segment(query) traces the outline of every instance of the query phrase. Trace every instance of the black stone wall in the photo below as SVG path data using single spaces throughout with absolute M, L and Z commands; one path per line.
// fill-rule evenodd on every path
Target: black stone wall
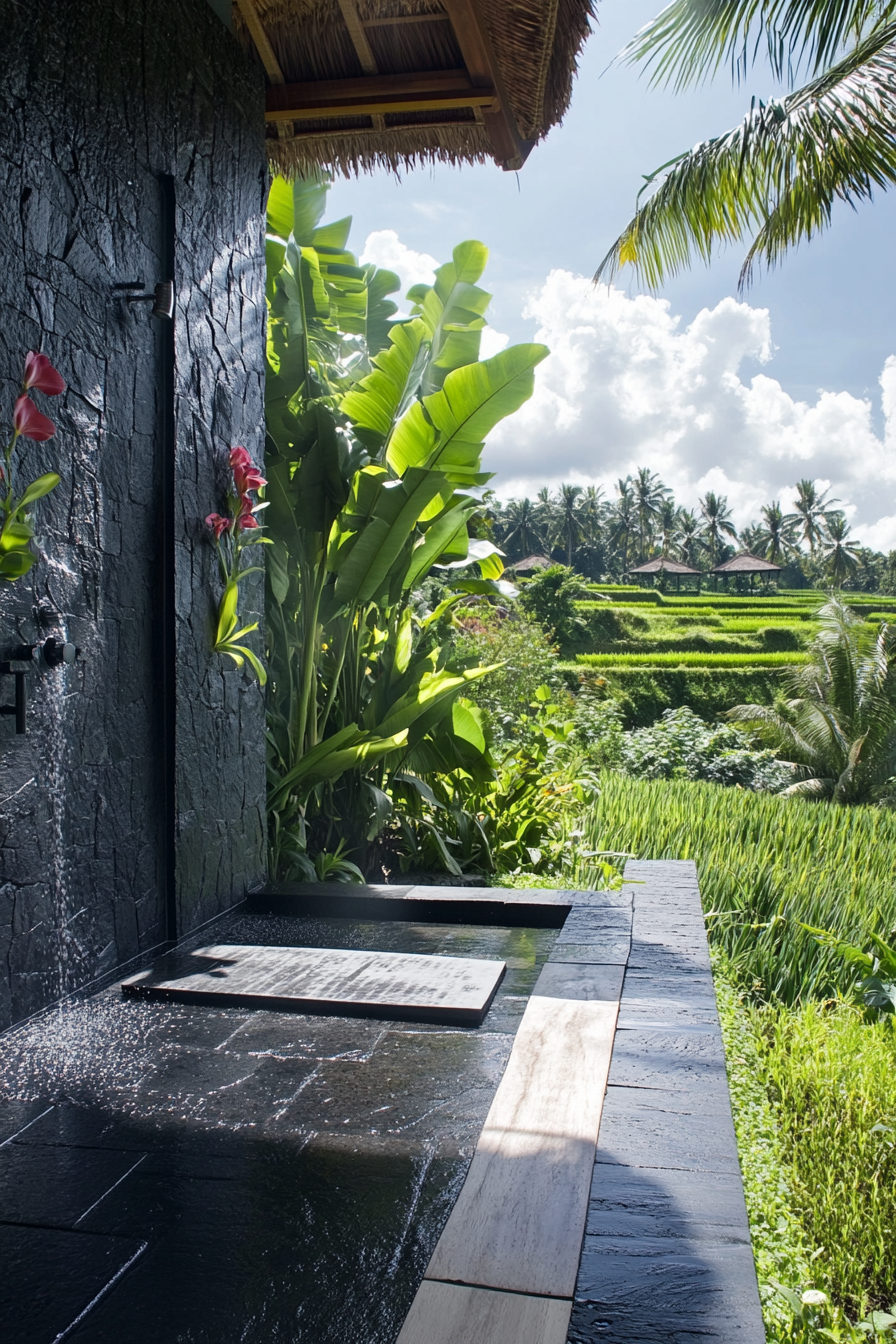
M 12 717 L 0 718 L 0 1026 L 18 1019 L 176 932 L 183 934 L 237 901 L 264 877 L 263 695 L 250 677 L 210 650 L 218 589 L 214 555 L 201 520 L 222 504 L 227 449 L 241 442 L 261 461 L 263 442 L 263 218 L 265 183 L 262 82 L 206 0 L 0 0 L 0 419 L 9 421 L 27 349 L 44 349 L 69 383 L 62 399 L 35 398 L 59 425 L 56 438 L 20 453 L 23 480 L 54 468 L 62 485 L 38 506 L 42 559 L 26 578 L 0 587 L 0 658 L 10 645 L 63 636 L 80 646 L 82 658 L 70 669 L 30 668 L 28 736 L 16 736 Z M 141 278 L 149 288 L 166 275 L 172 248 L 178 299 L 174 333 L 149 315 L 149 304 L 128 304 L 113 295 L 112 285 Z M 259 616 L 262 592 L 250 579 L 244 585 L 246 615 Z M 0 676 L 0 700 L 12 700 L 13 679 Z

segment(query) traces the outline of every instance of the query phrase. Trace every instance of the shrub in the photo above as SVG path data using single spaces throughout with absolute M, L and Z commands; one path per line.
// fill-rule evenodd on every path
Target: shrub
M 625 735 L 620 762 L 626 774 L 648 779 L 690 779 L 737 786 L 759 792 L 776 792 L 792 781 L 792 770 L 778 762 L 771 751 L 754 749 L 749 735 L 728 725 L 707 724 L 686 706 L 665 711 L 658 723 Z
M 581 580 L 568 567 L 558 564 L 539 571 L 523 587 L 518 601 L 524 613 L 538 622 L 550 636 L 562 645 L 569 645 L 581 641 L 586 628 L 576 608 L 576 600 L 581 591 Z
M 494 731 L 500 735 L 512 731 L 517 717 L 528 710 L 540 685 L 558 683 L 556 650 L 541 625 L 516 607 L 511 611 L 483 604 L 461 608 L 457 614 L 457 650 L 462 658 L 470 657 L 483 664 L 504 664 L 467 689 L 467 697 L 484 710 Z

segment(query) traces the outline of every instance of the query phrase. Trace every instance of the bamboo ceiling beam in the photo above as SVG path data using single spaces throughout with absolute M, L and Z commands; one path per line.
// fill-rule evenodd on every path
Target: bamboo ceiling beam
M 492 87 L 497 93 L 497 103 L 487 110 L 483 105 L 483 118 L 497 159 L 507 171 L 521 168 L 534 144 L 521 138 L 494 53 L 478 0 L 441 0 L 449 17 L 469 75 L 474 85 Z
M 238 7 L 251 36 L 271 85 L 284 85 L 285 79 L 281 66 L 261 22 L 254 0 L 237 0 Z M 277 132 L 280 138 L 284 138 L 288 132 L 288 127 L 283 123 L 278 123 Z
M 285 81 L 283 72 L 269 39 L 263 27 L 253 0 L 236 0 L 239 10 L 248 29 L 268 77 L 273 84 L 283 84 Z
M 337 0 L 354 47 L 362 68 L 365 74 L 374 75 L 378 73 L 378 67 L 358 13 L 354 0 Z
M 372 28 L 398 26 L 411 24 L 441 22 L 449 21 L 447 13 L 442 12 L 363 19 L 360 21 L 364 29 Z

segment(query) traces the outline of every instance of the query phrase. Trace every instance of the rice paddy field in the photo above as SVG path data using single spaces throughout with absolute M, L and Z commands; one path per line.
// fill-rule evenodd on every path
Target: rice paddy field
M 661 592 L 656 589 L 587 584 L 577 605 L 584 633 L 576 653 L 560 664 L 570 683 L 598 680 L 623 705 L 628 727 L 644 726 L 668 709 L 687 704 L 703 715 L 714 716 L 740 703 L 771 703 L 782 688 L 781 673 L 804 660 L 804 651 L 818 631 L 817 612 L 827 594 L 817 591 L 694 592 Z M 847 604 L 870 623 L 896 620 L 896 601 L 877 594 L 846 594 Z

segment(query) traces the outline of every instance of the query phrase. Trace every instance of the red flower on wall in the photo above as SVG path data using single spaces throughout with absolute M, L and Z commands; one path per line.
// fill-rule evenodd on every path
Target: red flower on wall
M 47 417 L 42 414 L 30 398 L 23 393 L 17 400 L 14 407 L 13 424 L 16 435 L 20 435 L 31 440 L 40 442 L 47 441 L 55 435 L 56 429 L 55 424 Z
M 28 391 L 33 388 L 48 395 L 55 396 L 61 394 L 66 388 L 66 383 L 47 357 L 40 353 L 31 351 L 26 355 L 25 364 L 24 390 Z

